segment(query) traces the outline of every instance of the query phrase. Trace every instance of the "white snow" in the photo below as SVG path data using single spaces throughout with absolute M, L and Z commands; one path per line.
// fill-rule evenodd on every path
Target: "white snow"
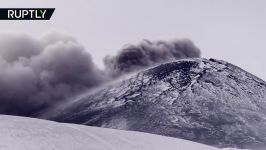
M 184 140 L 173 138 L 139 132 L 125 131 L 86 126 L 71 124 L 67 124 L 37 119 L 2 115 L 0 115 L 0 150 L 218 150 L 220 149 Z
M 225 148 L 222 150 L 240 150 L 240 149 L 232 148 Z M 251 150 L 249 149 L 241 149 L 242 150 Z

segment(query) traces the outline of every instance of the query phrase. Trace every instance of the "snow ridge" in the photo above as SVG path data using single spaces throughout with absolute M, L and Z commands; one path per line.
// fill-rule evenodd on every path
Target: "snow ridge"
M 20 117 L 0 115 L 0 150 L 196 150 L 218 150 L 217 148 L 201 144 L 179 139 L 166 137 L 144 133 L 133 132 L 116 130 L 70 124 L 66 124 L 43 120 Z

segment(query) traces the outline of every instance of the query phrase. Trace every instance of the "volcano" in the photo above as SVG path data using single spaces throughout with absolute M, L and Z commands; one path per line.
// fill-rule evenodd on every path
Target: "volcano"
M 57 108 L 41 114 L 41 118 L 62 122 L 126 130 L 138 131 L 180 138 L 219 147 L 256 148 L 262 147 L 266 145 L 266 82 L 236 66 L 221 60 L 211 59 L 194 58 L 192 59 L 185 59 L 160 65 L 137 73 L 121 81 L 108 85 L 86 95 L 74 102 L 62 108 Z

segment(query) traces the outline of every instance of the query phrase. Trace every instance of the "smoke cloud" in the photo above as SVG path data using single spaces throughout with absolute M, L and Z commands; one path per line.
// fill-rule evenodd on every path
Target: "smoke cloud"
M 120 75 L 126 73 L 138 70 L 152 66 L 162 63 L 180 59 L 187 58 L 191 58 L 200 57 L 200 51 L 193 43 L 193 42 L 187 39 L 181 39 L 183 40 L 163 41 L 156 41 L 152 42 L 147 40 L 145 40 L 138 45 L 127 45 L 124 49 L 120 50 L 116 56 L 109 56 L 105 57 L 104 62 L 105 62 L 106 70 L 110 75 L 115 77 Z
M 90 54 L 84 50 L 84 48 L 73 38 L 69 36 L 57 33 L 50 33 L 41 38 L 33 38 L 25 34 L 9 34 L 1 35 L 0 42 L 0 114 L 26 115 L 27 116 L 40 110 L 51 106 L 64 100 L 80 92 L 101 84 L 106 78 L 103 74 L 93 63 Z
M 39 38 L 34 38 L 26 34 L 21 33 L 11 34 L 4 34 L 0 35 L 0 114 L 4 114 L 26 116 L 31 116 L 43 110 L 57 105 L 85 91 L 89 90 L 124 74 L 161 63 L 177 59 L 200 56 L 200 52 L 190 40 L 178 40 L 165 42 L 163 41 L 151 42 L 146 40 L 138 45 L 129 45 L 124 48 L 115 56 L 106 56 L 104 60 L 106 66 L 106 70 L 100 70 L 93 62 L 91 56 L 76 39 L 68 35 L 55 32 L 51 32 Z

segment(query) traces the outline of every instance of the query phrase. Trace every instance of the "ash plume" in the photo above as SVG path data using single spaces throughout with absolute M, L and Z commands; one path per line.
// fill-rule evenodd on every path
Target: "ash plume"
M 180 39 L 182 40 L 162 41 L 156 41 L 152 42 L 147 40 L 142 41 L 139 45 L 128 45 L 124 48 L 118 52 L 117 56 L 106 56 L 104 59 L 106 70 L 110 75 L 115 77 L 123 74 L 142 69 L 162 63 L 180 59 L 187 58 L 191 58 L 200 57 L 200 50 L 195 46 L 193 42 L 187 39 Z
M 50 33 L 41 38 L 33 38 L 25 34 L 9 34 L 1 35 L 0 44 L 0 113 L 3 114 L 24 115 L 28 115 L 60 102 L 80 92 L 98 85 L 102 83 L 105 79 L 103 73 L 93 63 L 90 55 L 74 38 L 58 33 Z
M 30 116 L 41 111 L 61 104 L 83 92 L 90 90 L 103 84 L 113 79 L 119 78 L 121 75 L 161 63 L 178 59 L 194 57 L 200 57 L 200 50 L 189 40 L 159 41 L 156 42 L 144 41 L 138 45 L 129 45 L 124 48 L 115 56 L 106 56 L 104 60 L 106 66 L 106 70 L 100 70 L 93 62 L 90 54 L 76 39 L 68 35 L 55 32 L 50 32 L 43 36 L 38 38 L 33 37 L 23 33 L 5 34 L 0 35 L 0 114 L 4 114 L 24 116 Z

